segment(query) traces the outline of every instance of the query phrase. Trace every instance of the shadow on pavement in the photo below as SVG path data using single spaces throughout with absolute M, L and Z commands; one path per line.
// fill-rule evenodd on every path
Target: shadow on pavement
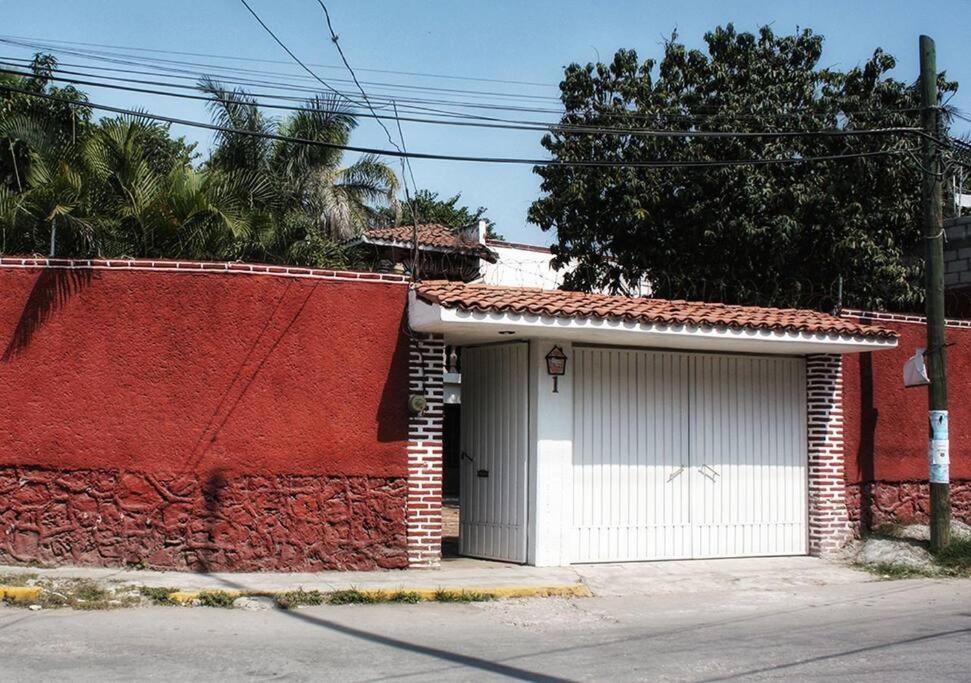
M 347 626 L 332 621 L 296 611 L 274 607 L 277 612 L 292 618 L 351 637 L 397 649 L 427 656 L 447 662 L 491 673 L 502 675 L 513 679 L 529 681 L 560 682 L 569 680 L 489 660 L 413 643 Z M 245 591 L 246 587 L 210 573 L 210 576 L 231 589 Z

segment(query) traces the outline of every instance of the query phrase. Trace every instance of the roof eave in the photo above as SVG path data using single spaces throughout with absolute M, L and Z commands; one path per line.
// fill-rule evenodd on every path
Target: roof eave
M 678 349 L 699 351 L 801 355 L 824 353 L 857 353 L 897 347 L 897 338 L 780 330 L 716 327 L 681 324 L 649 323 L 592 317 L 545 316 L 526 313 L 471 311 L 424 300 L 413 291 L 410 296 L 409 321 L 415 331 L 444 334 L 451 343 L 465 344 L 535 338 L 552 339 L 581 343 Z
M 498 255 L 484 246 L 480 252 L 473 247 L 468 248 L 444 247 L 419 242 L 419 250 L 428 252 L 457 254 L 462 256 L 475 257 L 494 263 L 498 260 Z M 350 244 L 366 244 L 385 247 L 412 250 L 414 244 L 409 241 L 386 240 L 362 236 L 360 239 Z

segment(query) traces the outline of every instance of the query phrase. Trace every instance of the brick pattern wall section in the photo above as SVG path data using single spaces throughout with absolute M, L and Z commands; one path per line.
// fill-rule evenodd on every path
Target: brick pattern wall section
M 445 367 L 445 345 L 442 336 L 413 334 L 410 353 L 410 393 L 425 396 L 428 405 L 421 415 L 411 415 L 409 423 L 407 519 L 409 565 L 413 567 L 437 567 L 441 558 L 442 519 L 441 514 L 443 406 L 443 375 Z
M 847 511 L 843 456 L 842 357 L 835 354 L 808 355 L 806 363 L 807 397 L 809 517 L 809 550 L 811 555 L 824 556 L 835 554 L 853 535 Z
M 402 477 L 276 475 L 272 476 L 226 476 L 217 471 L 203 478 L 194 475 L 177 477 L 119 471 L 85 470 L 49 470 L 32 467 L 0 467 L 0 563 L 41 562 L 55 564 L 103 566 L 143 566 L 152 568 L 200 571 L 293 571 L 400 569 L 408 565 L 404 513 L 408 482 Z

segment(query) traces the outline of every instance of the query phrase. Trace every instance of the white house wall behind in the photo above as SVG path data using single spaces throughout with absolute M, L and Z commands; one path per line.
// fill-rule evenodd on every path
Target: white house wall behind
M 558 272 L 551 267 L 552 254 L 548 250 L 538 247 L 521 246 L 498 242 L 488 242 L 489 248 L 495 252 L 498 258 L 496 263 L 482 262 L 482 280 L 485 284 L 494 285 L 539 288 L 550 290 L 559 288 L 563 281 L 564 275 L 570 270 L 569 266 Z
M 559 289 L 562 285 L 565 276 L 575 268 L 575 264 L 571 262 L 558 271 L 551 266 L 553 255 L 549 250 L 543 247 L 494 241 L 490 241 L 486 244 L 498 257 L 496 263 L 481 262 L 481 282 L 488 285 L 537 288 L 549 290 Z M 629 294 L 633 296 L 650 296 L 651 290 L 650 283 L 645 279 L 635 287 L 629 287 Z M 610 294 L 606 290 L 597 293 Z

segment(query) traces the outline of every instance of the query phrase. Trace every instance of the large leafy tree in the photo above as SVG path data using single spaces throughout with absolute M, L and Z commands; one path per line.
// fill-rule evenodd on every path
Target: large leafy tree
M 808 30 L 781 37 L 765 26 L 755 34 L 738 32 L 730 25 L 705 34 L 706 51 L 689 50 L 674 35 L 665 45 L 663 59 L 640 61 L 633 50 L 619 50 L 610 64 L 569 65 L 562 83 L 563 123 L 617 130 L 594 133 L 556 131 L 541 141 L 557 161 L 597 160 L 686 162 L 814 157 L 890 151 L 895 154 L 793 164 L 666 168 L 546 166 L 535 169 L 542 179 L 542 196 L 530 207 L 529 218 L 545 230 L 556 230 L 558 242 L 552 247 L 558 264 L 575 263 L 566 286 L 583 290 L 603 288 L 625 291 L 625 283 L 649 280 L 656 296 L 774 305 L 831 306 L 841 281 L 847 305 L 906 308 L 919 302 L 921 262 L 911 256 L 919 251 L 919 170 L 908 151 L 917 148 L 920 140 L 912 133 L 865 136 L 816 135 L 789 137 L 663 137 L 640 134 L 636 129 L 679 131 L 823 131 L 918 126 L 916 89 L 887 75 L 895 66 L 894 58 L 878 49 L 864 65 L 845 71 L 820 66 L 824 38 Z M 940 78 L 945 94 L 957 86 Z

